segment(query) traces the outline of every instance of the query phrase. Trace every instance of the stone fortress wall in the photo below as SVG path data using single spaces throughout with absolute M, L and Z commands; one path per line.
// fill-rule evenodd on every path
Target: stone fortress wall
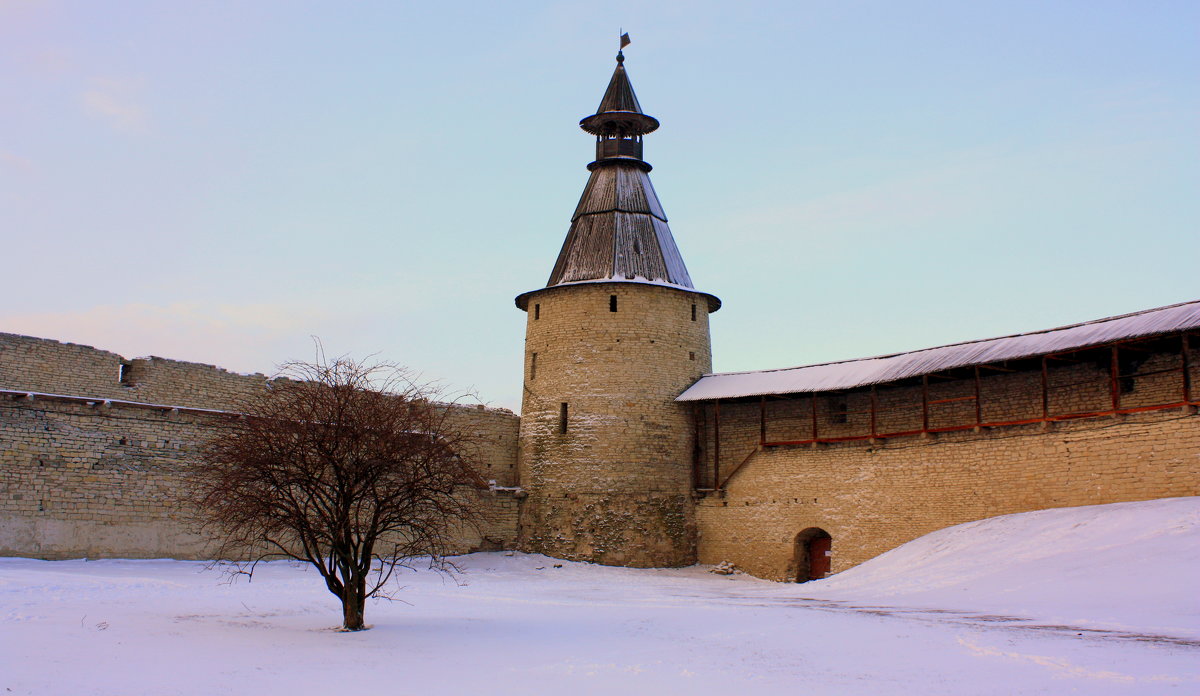
M 1178 335 L 1123 348 L 1118 380 L 1112 378 L 1107 347 L 1047 361 L 1045 403 L 1038 360 L 981 370 L 976 411 L 976 380 L 964 373 L 930 379 L 924 401 L 920 380 L 836 393 L 807 394 L 723 403 L 718 427 L 713 403 L 696 408 L 704 450 L 697 467 L 698 488 L 711 489 L 698 504 L 699 558 L 704 564 L 728 561 L 757 576 L 789 581 L 804 573 L 807 560 L 800 546 L 806 530 L 821 530 L 832 537 L 832 573 L 844 570 L 934 530 L 993 516 L 1048 508 L 1200 495 L 1200 418 L 1195 407 L 1200 376 L 1200 341 L 1194 340 L 1185 362 Z M 908 433 L 900 436 L 870 438 L 870 434 Z M 871 398 L 875 401 L 874 431 L 871 422 Z
M 0 554 L 52 558 L 81 557 L 142 557 L 206 558 L 212 543 L 194 529 L 187 513 L 176 504 L 181 474 L 197 458 L 200 446 L 214 435 L 240 400 L 266 387 L 267 376 L 235 374 L 212 366 L 153 357 L 127 360 L 116 354 L 86 346 L 0 333 Z M 451 418 L 479 442 L 480 477 L 502 488 L 515 487 L 518 417 L 507 410 L 455 405 Z M 513 491 L 480 493 L 486 520 L 483 530 L 463 532 L 460 550 L 510 547 L 515 543 L 518 505 Z
M 798 574 L 797 536 L 816 528 L 832 536 L 832 571 L 841 571 L 926 533 L 958 523 L 1028 510 L 1200 494 L 1200 419 L 1194 405 L 1159 408 L 1181 400 L 1181 357 L 1166 338 L 1143 348 L 1115 385 L 1123 413 L 1037 422 L 1043 409 L 1040 371 L 1033 362 L 983 373 L 976 412 L 973 379 L 960 375 L 929 380 L 926 415 L 930 431 L 979 422 L 994 424 L 949 431 L 837 441 L 869 432 L 870 389 L 723 402 L 718 428 L 712 403 L 693 406 L 695 417 L 655 436 L 696 440 L 692 471 L 701 496 L 673 518 L 683 533 L 697 532 L 694 549 L 702 563 L 729 561 L 761 578 L 790 579 Z M 95 348 L 0 333 L 0 556 L 206 558 L 208 545 L 173 502 L 181 473 L 229 415 L 221 413 L 268 381 L 264 375 L 239 375 L 205 365 L 154 358 L 131 360 Z M 617 383 L 577 387 L 585 363 L 608 360 L 629 364 L 629 379 L 645 379 L 641 365 L 659 362 L 661 350 L 694 352 L 698 369 L 708 369 L 708 349 L 648 336 L 629 356 L 606 350 L 602 339 L 589 343 L 588 354 L 558 353 L 552 325 L 559 310 L 551 294 L 539 311 L 550 333 L 527 346 L 526 385 L 541 403 L 525 427 L 538 431 L 539 467 L 534 505 L 524 500 L 524 548 L 612 563 L 645 564 L 606 552 L 625 543 L 637 553 L 660 553 L 637 524 L 649 506 L 691 495 L 673 474 L 646 491 L 630 487 L 651 473 L 640 459 L 623 451 L 621 433 L 645 416 L 635 402 L 592 398 L 608 390 L 624 393 Z M 518 474 L 518 417 L 504 410 L 459 407 L 453 412 L 483 445 L 481 477 L 507 489 L 535 481 L 533 470 Z M 1046 410 L 1053 416 L 1110 410 L 1114 385 L 1100 355 L 1056 362 L 1047 373 Z M 882 434 L 922 429 L 921 384 L 910 382 L 876 386 L 875 430 Z M 488 522 L 481 534 L 464 533 L 461 550 L 518 546 L 518 493 L 503 490 L 485 494 Z M 543 470 L 575 449 L 605 448 L 604 462 L 629 462 L 627 467 L 581 472 Z M 1193 340 L 1188 362 L 1193 403 L 1200 380 L 1200 341 Z M 591 409 L 601 408 L 618 430 L 598 441 Z M 549 516 L 566 516 L 562 524 L 579 538 L 548 538 Z M 568 436 L 560 439 L 557 405 L 569 397 Z M 677 330 L 707 332 L 704 313 Z M 603 306 L 604 321 L 634 320 L 637 313 L 612 317 Z M 605 305 L 609 292 L 600 286 L 592 304 Z M 814 402 L 820 443 L 812 443 Z M 539 352 L 536 374 L 531 373 L 531 353 Z

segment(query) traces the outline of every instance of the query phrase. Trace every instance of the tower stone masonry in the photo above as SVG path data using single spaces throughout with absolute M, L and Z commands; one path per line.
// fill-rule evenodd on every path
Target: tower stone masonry
M 692 496 L 694 437 L 689 408 L 674 399 L 712 367 L 708 315 L 720 307 L 719 299 L 694 289 L 648 175 L 652 167 L 642 159 L 643 136 L 658 128 L 658 120 L 643 113 L 618 52 L 617 65 L 597 112 L 581 121 L 579 126 L 596 137 L 596 159 L 587 166 L 591 173 L 546 288 L 518 295 L 516 305 L 527 313 L 523 401 L 520 432 L 519 477 L 526 494 L 521 511 L 520 549 L 569 559 L 638 567 L 687 565 L 696 561 L 695 505 Z

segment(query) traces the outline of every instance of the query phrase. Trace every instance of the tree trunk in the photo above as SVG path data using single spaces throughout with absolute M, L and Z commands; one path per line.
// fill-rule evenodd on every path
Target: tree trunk
M 364 618 L 364 607 L 365 601 L 363 584 L 352 580 L 345 584 L 342 597 L 343 611 L 343 626 L 346 631 L 358 631 L 365 629 Z

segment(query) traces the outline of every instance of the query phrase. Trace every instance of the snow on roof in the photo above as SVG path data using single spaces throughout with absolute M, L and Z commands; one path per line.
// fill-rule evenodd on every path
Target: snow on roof
M 706 375 L 679 396 L 677 402 L 776 394 L 805 393 L 846 389 L 899 380 L 951 369 L 992 363 L 1078 349 L 1128 339 L 1200 328 L 1200 299 L 1159 308 L 1036 332 L 968 342 L 891 355 L 783 369 Z

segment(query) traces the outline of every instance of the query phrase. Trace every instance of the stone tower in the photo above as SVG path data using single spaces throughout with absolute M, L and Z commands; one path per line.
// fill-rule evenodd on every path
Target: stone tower
M 658 121 L 642 112 L 618 52 L 617 65 L 597 112 L 579 122 L 582 129 L 596 137 L 596 159 L 587 166 L 591 174 L 546 287 L 517 296 L 516 305 L 527 313 L 523 404 L 520 431 L 519 479 L 527 495 L 521 506 L 521 549 L 564 558 L 638 567 L 686 565 L 695 562 L 695 527 L 692 496 L 694 429 L 689 409 L 673 400 L 712 367 L 708 315 L 721 307 L 718 298 L 694 289 L 648 175 L 652 167 L 642 159 L 643 136 L 658 128 Z

